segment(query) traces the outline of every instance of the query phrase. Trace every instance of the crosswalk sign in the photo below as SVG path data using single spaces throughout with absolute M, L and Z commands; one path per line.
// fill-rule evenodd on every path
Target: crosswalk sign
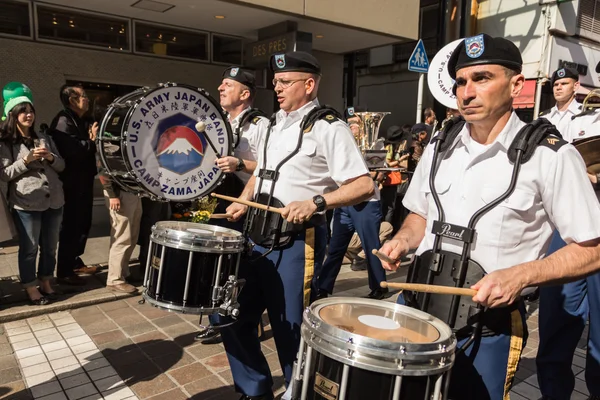
M 413 51 L 408 63 L 408 70 L 413 72 L 428 73 L 429 63 L 425 49 L 422 39 L 419 39 L 418 43 Z

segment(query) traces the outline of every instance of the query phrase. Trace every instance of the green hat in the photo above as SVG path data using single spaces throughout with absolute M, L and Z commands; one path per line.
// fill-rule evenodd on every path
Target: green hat
M 3 106 L 3 113 L 2 120 L 5 120 L 9 112 L 17 105 L 25 102 L 33 104 L 32 92 L 28 86 L 19 82 L 9 82 L 3 89 L 2 93 L 4 101 Z

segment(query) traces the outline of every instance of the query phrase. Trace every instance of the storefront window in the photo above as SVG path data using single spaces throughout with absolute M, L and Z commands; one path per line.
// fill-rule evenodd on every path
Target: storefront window
M 207 33 L 184 30 L 166 26 L 152 25 L 135 21 L 135 51 L 139 53 L 144 53 L 157 55 L 208 61 L 208 35 Z
M 212 37 L 212 52 L 213 62 L 223 63 L 236 65 L 240 65 L 242 61 L 242 40 L 238 38 L 224 36 L 213 34 Z
M 129 41 L 128 24 L 127 20 L 112 19 L 108 17 L 50 8 L 42 6 L 37 6 L 38 24 L 38 37 L 41 39 L 54 40 L 91 46 L 95 46 L 124 51 L 129 51 Z
M 0 34 L 7 34 L 19 36 L 31 37 L 30 15 L 29 11 L 29 7 L 28 3 L 8 1 L 2 1 L 0 4 Z

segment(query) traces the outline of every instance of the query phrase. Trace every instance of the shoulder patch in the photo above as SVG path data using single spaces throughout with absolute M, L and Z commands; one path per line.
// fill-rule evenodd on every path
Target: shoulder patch
M 251 122 L 251 123 L 255 125 L 260 121 L 260 117 L 258 116 L 257 116 L 253 118 Z
M 327 114 L 323 119 L 327 122 L 331 124 L 337 121 L 339 121 L 339 119 L 335 116 L 331 114 Z
M 537 115 L 539 116 L 543 116 L 549 114 L 551 111 L 551 109 L 547 109 L 542 111 Z
M 549 136 L 544 138 L 543 138 L 539 145 L 540 146 L 546 147 L 551 149 L 556 152 L 562 147 L 567 144 L 568 144 L 568 142 L 561 138 L 554 136 Z

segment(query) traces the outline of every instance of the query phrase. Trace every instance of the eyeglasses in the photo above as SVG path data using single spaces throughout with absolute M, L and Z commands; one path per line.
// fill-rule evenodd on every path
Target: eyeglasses
M 83 93 L 84 94 L 78 94 L 70 97 L 75 98 L 82 98 L 86 99 L 88 98 L 87 94 Z
M 275 89 L 279 83 L 283 89 L 286 89 L 290 87 L 295 83 L 301 81 L 305 82 L 309 79 L 286 80 L 278 79 L 273 79 L 272 83 Z

